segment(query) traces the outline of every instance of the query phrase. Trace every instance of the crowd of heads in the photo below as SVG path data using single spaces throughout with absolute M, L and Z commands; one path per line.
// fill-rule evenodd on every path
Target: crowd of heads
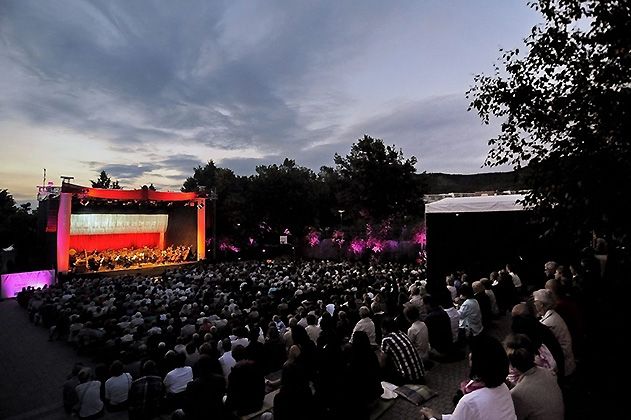
M 427 323 L 432 351 L 423 356 L 417 353 L 418 365 L 412 377 L 423 382 L 428 359 L 449 361 L 463 357 L 463 345 L 471 350 L 471 376 L 491 388 L 501 385 L 514 370 L 523 373 L 541 362 L 540 350 L 549 338 L 543 334 L 537 316 L 543 317 L 581 288 L 580 277 L 547 262 L 545 269 L 550 278 L 544 288 L 530 292 L 509 266 L 473 283 L 463 273 L 448 276 L 444 285 L 427 283 L 424 270 L 419 266 L 392 262 L 368 265 L 350 262 L 269 260 L 225 263 L 168 270 L 161 276 L 130 275 L 118 277 L 86 278 L 75 276 L 60 284 L 41 290 L 27 289 L 18 295 L 18 301 L 28 309 L 31 320 L 50 328 L 51 339 L 63 339 L 111 369 L 108 373 L 101 371 L 102 380 L 129 372 L 134 379 L 156 374 L 163 379 L 173 370 L 192 366 L 191 379 L 207 380 L 217 374 L 230 381 L 230 367 L 254 365 L 263 376 L 283 369 L 281 384 L 291 384 L 295 392 L 306 377 L 330 404 L 321 408 L 341 406 L 326 390 L 345 372 L 363 372 L 352 362 L 373 363 L 376 349 L 392 353 L 394 364 L 416 345 L 412 332 L 414 325 Z M 504 347 L 481 331 L 488 330 L 493 321 L 512 309 L 514 333 L 505 340 Z M 470 319 L 464 308 L 475 300 L 485 300 L 492 296 L 487 312 L 482 313 L 483 303 L 477 303 L 480 319 Z M 377 387 L 372 388 L 346 397 L 362 400 L 362 395 L 378 396 Z M 293 395 L 287 388 L 280 395 L 279 407 L 295 408 L 282 396 Z M 438 328 L 446 330 L 448 345 L 439 345 Z M 403 381 L 407 380 L 404 367 L 396 372 Z M 563 375 L 563 362 L 557 362 L 555 369 Z M 417 359 L 413 357 L 402 365 L 415 365 Z M 301 394 L 306 404 L 311 401 L 306 392 Z M 175 408 L 183 401 L 172 400 Z M 556 356 L 562 352 L 549 348 Z

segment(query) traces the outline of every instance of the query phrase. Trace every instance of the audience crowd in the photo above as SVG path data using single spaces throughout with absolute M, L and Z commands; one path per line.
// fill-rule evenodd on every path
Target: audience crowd
M 94 369 L 77 364 L 64 386 L 64 408 L 82 418 L 96 418 L 105 411 L 128 411 L 130 419 L 150 419 L 165 413 L 188 419 L 239 417 L 262 409 L 265 396 L 274 389 L 273 414 L 275 419 L 367 418 L 382 392 L 381 380 L 397 385 L 425 383 L 433 364 L 461 360 L 470 350 L 471 376 L 464 379 L 458 391 L 453 419 L 562 419 L 582 348 L 581 293 L 596 274 L 589 266 L 578 264 L 567 269 L 552 262 L 546 264 L 547 282 L 524 281 L 508 266 L 472 283 L 463 272 L 448 275 L 445 281 L 428 282 L 421 266 L 398 263 L 367 264 L 347 262 L 270 260 L 200 265 L 166 271 L 162 276 L 131 275 L 83 279 L 79 274 L 47 289 L 24 289 L 17 298 L 33 322 L 49 329 L 50 340 L 64 340 L 97 362 Z M 501 344 L 488 333 L 497 318 L 511 315 L 513 332 Z M 423 408 L 418 417 L 450 418 Z

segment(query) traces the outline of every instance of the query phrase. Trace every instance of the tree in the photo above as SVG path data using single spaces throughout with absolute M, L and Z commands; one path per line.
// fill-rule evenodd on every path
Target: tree
M 571 235 L 565 239 L 584 240 L 591 236 L 591 230 L 620 228 L 628 233 L 631 204 L 626 196 L 631 178 L 631 140 L 630 136 L 631 118 L 631 6 L 628 1 L 564 0 L 538 0 L 530 5 L 542 14 L 544 21 L 533 28 L 525 40 L 526 52 L 515 49 L 503 53 L 493 75 L 476 75 L 474 85 L 467 93 L 472 105 L 486 124 L 492 116 L 501 120 L 500 134 L 489 141 L 490 148 L 486 165 L 512 164 L 516 169 L 527 165 L 532 169 L 526 203 L 534 206 L 549 232 Z
M 194 172 L 193 176 L 186 179 L 181 190 L 184 192 L 199 192 L 203 190 L 209 190 L 216 185 L 216 176 L 217 168 L 214 162 L 211 159 L 203 168 L 201 165 L 194 168 Z
M 250 178 L 252 199 L 256 206 L 256 215 L 276 232 L 282 231 L 288 227 L 292 233 L 302 232 L 305 226 L 312 224 L 316 216 L 318 195 L 316 186 L 317 182 L 316 175 L 310 169 L 296 165 L 294 160 L 286 158 L 281 165 L 263 165 L 256 167 L 256 175 Z
M 186 179 L 181 190 L 185 192 L 196 192 L 210 194 L 211 190 L 215 189 L 217 196 L 216 210 L 218 234 L 229 234 L 241 230 L 245 230 L 255 224 L 250 212 L 252 208 L 252 202 L 248 196 L 248 178 L 236 176 L 231 169 L 217 167 L 211 159 L 205 166 L 195 167 L 193 176 Z M 212 213 L 208 211 L 206 213 L 209 220 L 208 226 L 213 226 Z M 242 225 L 243 229 L 236 229 Z
M 17 253 L 16 265 L 10 268 L 17 270 L 32 270 L 34 264 L 43 253 L 42 244 L 38 241 L 36 236 L 37 216 L 31 213 L 31 204 L 27 203 L 17 206 L 13 197 L 6 189 L 0 189 L 0 248 L 4 248 L 9 246 L 14 245 Z
M 346 211 L 351 210 L 352 214 L 365 216 L 368 221 L 379 222 L 396 214 L 404 215 L 421 214 L 422 210 L 422 194 L 415 176 L 416 170 L 415 165 L 417 161 L 416 157 L 404 158 L 402 151 L 394 146 L 385 146 L 383 140 L 365 136 L 352 146 L 350 153 L 345 157 L 335 154 L 334 160 L 336 165 L 335 172 L 339 175 L 340 188 L 336 194 L 340 204 Z
M 99 178 L 96 181 L 90 180 L 93 188 L 114 189 L 121 189 L 120 185 L 118 180 L 112 181 L 110 176 L 104 170 L 100 172 Z

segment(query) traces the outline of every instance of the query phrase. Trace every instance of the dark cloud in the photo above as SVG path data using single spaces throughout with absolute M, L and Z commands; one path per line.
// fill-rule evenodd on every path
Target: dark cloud
M 463 94 L 453 94 L 399 104 L 386 113 L 371 116 L 365 121 L 355 125 L 347 130 L 348 136 L 360 137 L 364 134 L 383 139 L 385 143 L 402 149 L 406 157 L 410 155 L 409 150 L 415 150 L 419 152 L 416 156 L 419 162 L 417 165 L 418 171 L 462 173 L 482 172 L 490 169 L 482 167 L 488 150 L 487 142 L 498 129 L 493 125 L 483 125 L 474 113 L 466 113 L 468 102 Z
M 192 175 L 195 167 L 206 164 L 195 156 L 180 154 L 154 160 L 141 162 L 133 164 L 113 164 L 95 161 L 84 162 L 97 173 L 104 170 L 113 180 L 120 180 L 122 184 L 133 184 L 138 182 L 145 183 L 147 177 L 155 178 L 155 177 L 168 179 L 170 186 L 174 180 L 177 184 L 181 184 L 183 180 Z M 160 173 L 167 170 L 176 173 L 172 174 Z
M 415 92 L 397 78 L 409 67 L 423 64 L 424 69 L 446 51 L 434 51 L 426 58 L 408 46 L 431 44 L 420 29 L 441 23 L 427 21 L 436 6 L 404 1 L 397 6 L 382 1 L 256 2 L 191 0 L 186 2 L 109 0 L 104 2 L 76 0 L 42 2 L 35 0 L 5 0 L 0 3 L 0 91 L 0 123 L 20 119 L 39 127 L 61 127 L 91 138 L 108 141 L 108 150 L 126 154 L 142 152 L 142 162 L 132 165 L 91 161 L 89 168 L 108 171 L 113 177 L 135 183 L 150 174 L 172 180 L 181 172 L 183 181 L 195 167 L 212 159 L 240 174 L 251 174 L 257 165 L 279 163 L 287 156 L 316 171 L 323 165 L 332 165 L 334 153 L 347 154 L 352 143 L 366 133 L 402 148 L 405 154 L 419 154 L 419 169 L 477 173 L 482 163 L 491 129 L 480 125 L 475 115 L 467 114 L 463 94 L 428 98 L 433 80 L 417 84 Z M 383 52 L 401 61 L 365 61 Z M 217 156 L 196 156 L 187 150 L 216 150 Z M 174 156 L 164 156 L 169 146 L 178 147 Z M 243 157 L 224 158 L 244 149 Z M 496 2 L 486 8 L 492 11 L 504 2 Z M 388 96 L 390 89 L 401 94 Z M 366 81 L 380 80 L 378 86 Z

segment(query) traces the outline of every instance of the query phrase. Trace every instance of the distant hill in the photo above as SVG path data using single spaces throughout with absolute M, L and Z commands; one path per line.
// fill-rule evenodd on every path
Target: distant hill
M 525 171 L 522 170 L 518 171 L 473 174 L 466 175 L 460 174 L 430 173 L 424 173 L 419 175 L 421 181 L 425 184 L 427 194 L 460 193 L 468 193 L 484 191 L 495 191 L 518 190 L 525 189 L 524 177 Z

